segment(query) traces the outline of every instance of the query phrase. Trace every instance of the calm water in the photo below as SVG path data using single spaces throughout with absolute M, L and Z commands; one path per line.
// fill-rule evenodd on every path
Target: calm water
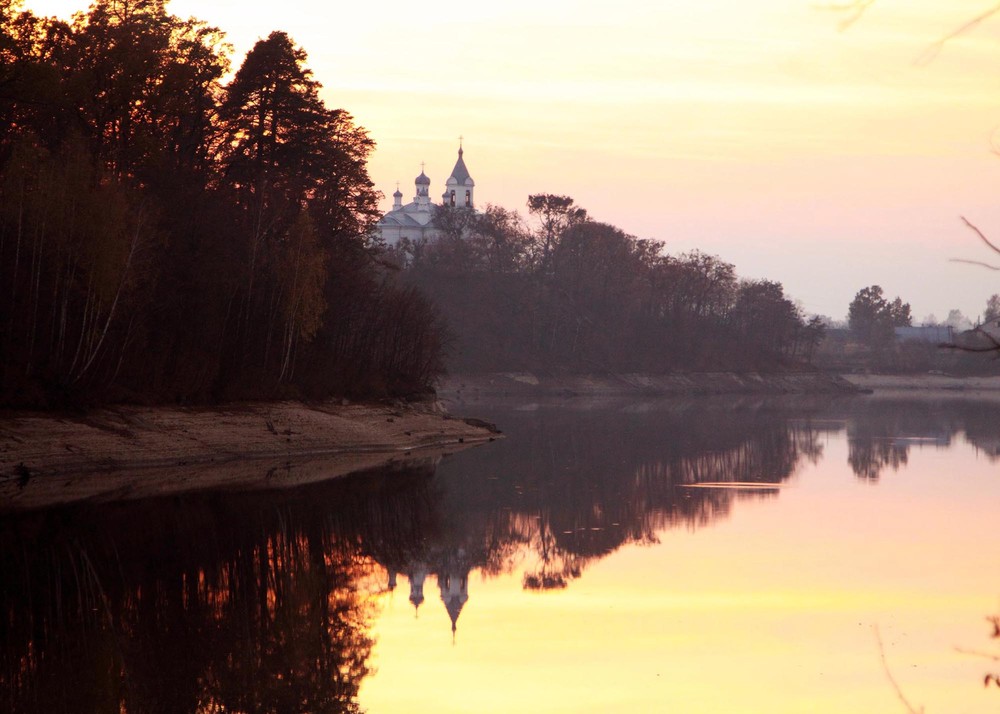
M 1000 687 L 983 687 L 984 676 L 1000 669 L 990 616 L 999 615 L 1000 401 L 941 400 L 729 401 L 504 406 L 479 404 L 464 410 L 496 421 L 509 438 L 432 463 L 368 473 L 292 492 L 194 495 L 158 501 L 84 506 L 0 518 L 0 711 L 49 712 L 718 712 L 890 712 L 923 707 L 927 714 L 1000 711 Z

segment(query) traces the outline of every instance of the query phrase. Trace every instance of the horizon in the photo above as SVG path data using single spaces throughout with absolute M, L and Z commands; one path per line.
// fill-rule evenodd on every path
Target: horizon
M 476 181 L 477 206 L 494 203 L 524 214 L 528 194 L 568 194 L 593 217 L 642 238 L 662 240 L 670 254 L 697 249 L 733 263 L 740 277 L 777 280 L 806 311 L 842 320 L 856 291 L 873 284 L 911 304 L 915 324 L 957 308 L 974 321 L 998 288 L 992 271 L 948 260 L 955 258 L 991 262 L 994 256 L 958 218 L 963 215 L 989 236 L 1000 236 L 1000 219 L 991 190 L 1000 170 L 990 139 L 1000 122 L 1000 98 L 990 73 L 1000 37 L 1000 18 L 985 22 L 945 44 L 930 61 L 922 61 L 934 42 L 976 14 L 977 7 L 946 7 L 942 2 L 879 1 L 845 31 L 838 29 L 845 16 L 817 8 L 805 0 L 768 0 L 750 6 L 722 0 L 684 8 L 648 8 L 638 2 L 610 9 L 594 3 L 539 7 L 520 2 L 463 9 L 460 17 L 415 12 L 404 3 L 332 10 L 311 1 L 249 7 L 226 1 L 172 0 L 167 10 L 217 25 L 233 45 L 234 70 L 257 39 L 282 29 L 304 50 L 327 105 L 348 110 L 377 144 L 368 169 L 388 211 L 397 181 L 407 201 L 422 161 L 438 196 L 464 135 L 465 159 Z M 39 14 L 67 17 L 85 5 L 65 0 L 34 0 L 23 5 Z

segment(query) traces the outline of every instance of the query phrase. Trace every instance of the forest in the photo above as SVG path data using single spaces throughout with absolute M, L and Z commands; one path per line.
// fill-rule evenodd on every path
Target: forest
M 451 328 L 450 368 L 458 371 L 564 370 L 571 373 L 701 371 L 776 371 L 806 368 L 826 329 L 819 319 L 807 319 L 777 281 L 741 279 L 732 264 L 698 251 L 671 256 L 660 241 L 636 238 L 613 226 L 595 220 L 570 197 L 539 193 L 528 198 L 529 222 L 514 211 L 490 205 L 481 214 L 463 208 L 437 207 L 436 222 L 444 234 L 434 241 L 402 241 L 386 253 L 402 269 L 404 279 L 433 298 Z
M 100 0 L 68 22 L 35 16 L 10 0 L 0 3 L 0 405 L 62 408 L 111 401 L 200 403 L 251 398 L 405 395 L 427 389 L 442 368 L 443 326 L 430 303 L 387 271 L 368 237 L 378 214 L 378 198 L 365 164 L 375 144 L 345 110 L 327 108 L 306 62 L 306 53 L 281 31 L 257 42 L 233 74 L 223 33 L 201 22 L 168 14 L 162 0 Z
M 222 30 L 168 13 L 163 0 L 99 0 L 69 21 L 35 16 L 14 0 L 0 0 L 0 406 L 62 408 L 113 402 L 202 404 L 244 399 L 366 399 L 426 394 L 444 371 L 544 369 L 573 371 L 774 370 L 807 365 L 824 327 L 806 320 L 776 281 L 739 279 L 732 264 L 699 252 L 669 256 L 659 241 L 638 239 L 592 218 L 570 198 L 539 193 L 528 200 L 530 223 L 514 211 L 490 205 L 483 212 L 439 207 L 436 221 L 444 236 L 433 242 L 385 247 L 376 234 L 380 198 L 366 167 L 375 142 L 346 110 L 326 107 L 302 49 L 282 31 L 258 41 L 234 72 Z

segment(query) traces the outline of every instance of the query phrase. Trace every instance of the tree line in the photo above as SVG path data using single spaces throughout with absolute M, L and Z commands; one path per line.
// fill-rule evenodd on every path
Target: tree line
M 70 21 L 38 17 L 13 0 L 0 1 L 0 405 L 60 406 L 118 400 L 193 403 L 253 398 L 405 395 L 427 390 L 447 365 L 454 370 L 562 369 L 576 371 L 773 370 L 807 363 L 824 329 L 818 320 L 808 321 L 775 281 L 740 279 L 731 264 L 700 252 L 669 256 L 658 241 L 642 240 L 593 219 L 569 197 L 538 193 L 527 201 L 533 228 L 516 212 L 489 205 L 484 213 L 440 207 L 436 219 L 442 238 L 383 250 L 374 234 L 379 198 L 366 169 L 374 142 L 346 111 L 325 106 L 303 50 L 281 31 L 257 42 L 233 73 L 223 32 L 198 20 L 168 14 L 163 0 L 100 0 Z
M 879 284 L 861 288 L 848 305 L 848 320 L 841 325 L 831 324 L 815 355 L 816 364 L 825 369 L 839 371 L 857 371 L 872 370 L 890 373 L 921 373 L 930 371 L 958 375 L 987 375 L 996 373 L 996 340 L 991 336 L 995 330 L 995 322 L 1000 316 L 1000 293 L 987 298 L 983 313 L 974 322 L 957 309 L 951 309 L 943 322 L 931 314 L 920 320 L 914 320 L 910 304 L 897 297 L 890 299 Z M 921 328 L 912 330 L 899 330 L 911 327 Z
M 807 319 L 777 281 L 741 279 L 732 264 L 701 252 L 668 255 L 660 241 L 639 239 L 613 226 L 593 220 L 572 198 L 540 193 L 529 198 L 528 211 L 533 227 L 517 212 L 491 205 L 480 214 L 463 208 L 437 207 L 436 224 L 443 234 L 435 240 L 403 240 L 387 253 L 403 269 L 405 279 L 432 297 L 451 326 L 453 341 L 452 367 L 458 371 L 557 369 L 575 372 L 662 372 L 674 370 L 773 370 L 801 368 L 808 362 L 825 329 L 818 319 Z
M 35 16 L 14 0 L 0 2 L 0 404 L 46 406 L 115 399 L 192 402 L 247 398 L 403 395 L 428 388 L 442 368 L 444 328 L 431 303 L 387 269 L 369 236 L 378 215 L 378 197 L 365 165 L 375 143 L 344 109 L 329 109 L 319 96 L 320 85 L 306 66 L 306 54 L 282 31 L 256 42 L 230 80 L 230 50 L 221 31 L 195 19 L 182 19 L 166 12 L 163 0 L 100 0 L 68 22 Z

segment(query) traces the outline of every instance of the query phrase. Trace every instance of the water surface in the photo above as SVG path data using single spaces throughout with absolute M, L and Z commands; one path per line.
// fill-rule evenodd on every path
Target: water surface
M 906 711 L 903 699 L 929 713 L 996 711 L 1000 689 L 983 687 L 983 677 L 1000 666 L 975 652 L 998 653 L 988 617 L 1000 613 L 996 517 L 1000 504 L 1000 403 L 972 400 L 724 401 L 476 405 L 470 412 L 496 420 L 508 438 L 440 461 L 362 474 L 297 491 L 200 495 L 109 505 L 85 505 L 3 518 L 1 528 L 0 709 L 15 711 L 395 712 L 624 711 L 745 712 Z

